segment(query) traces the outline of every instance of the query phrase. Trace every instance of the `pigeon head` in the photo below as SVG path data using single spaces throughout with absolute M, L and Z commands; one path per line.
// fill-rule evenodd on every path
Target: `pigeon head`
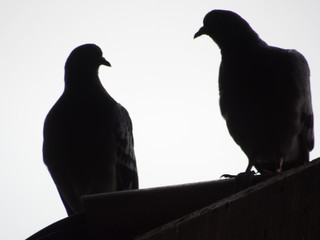
M 84 44 L 74 49 L 69 56 L 66 62 L 65 67 L 66 72 L 70 74 L 83 74 L 87 75 L 88 74 L 92 75 L 93 74 L 97 74 L 98 69 L 100 65 L 103 65 L 111 67 L 111 64 L 103 57 L 101 49 L 96 45 L 94 44 Z
M 196 38 L 204 34 L 210 36 L 217 44 L 221 49 L 226 48 L 233 48 L 241 46 L 249 45 L 253 42 L 261 41 L 258 36 L 246 21 L 237 14 L 231 11 L 223 10 L 213 10 L 206 15 L 203 21 L 203 26 L 199 30 L 193 37 Z

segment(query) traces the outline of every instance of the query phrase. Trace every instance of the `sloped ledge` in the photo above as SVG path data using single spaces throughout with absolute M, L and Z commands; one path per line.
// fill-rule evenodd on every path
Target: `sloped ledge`
M 261 239 L 268 240 L 288 239 L 293 240 L 311 240 L 320 239 L 320 157 L 307 165 L 282 173 L 246 189 L 221 200 L 206 207 L 162 226 L 150 232 L 135 238 L 135 240 L 167 240 L 171 239 L 196 240 L 207 240 L 211 239 L 232 240 L 236 239 L 239 240 Z
M 209 205 L 232 194 L 235 191 L 239 191 L 239 188 L 245 188 L 256 183 L 264 180 L 271 176 L 255 176 L 248 182 L 239 184 L 233 179 L 218 180 L 214 181 L 162 187 L 129 191 L 84 196 L 83 201 L 90 234 L 95 239 L 132 239 L 138 235 L 142 234 L 166 223 Z
M 233 179 L 188 184 L 147 189 L 118 192 L 95 195 L 84 196 L 83 200 L 85 212 L 61 220 L 45 228 L 32 236 L 27 240 L 84 239 L 134 239 L 138 240 L 157 239 L 262 239 L 320 239 L 318 235 L 318 229 L 320 214 L 318 204 L 320 199 L 318 190 L 320 185 L 320 160 L 318 159 L 304 166 L 274 176 L 255 176 L 249 181 L 241 184 Z

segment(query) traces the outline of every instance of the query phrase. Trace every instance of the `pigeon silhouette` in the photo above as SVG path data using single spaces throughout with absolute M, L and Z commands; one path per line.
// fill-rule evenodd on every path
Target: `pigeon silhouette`
M 134 189 L 138 189 L 138 179 L 132 131 L 132 124 L 127 110 L 114 100 L 103 87 L 98 76 L 99 65 L 111 66 L 102 55 L 101 49 L 93 44 L 85 44 L 73 50 L 67 60 L 65 66 L 65 87 L 64 92 L 49 112 L 45 120 L 44 126 L 43 159 L 55 183 L 68 214 L 69 215 L 82 211 L 81 200 L 82 195 Z
M 309 162 L 309 153 L 313 148 L 314 144 L 313 121 L 313 116 L 309 78 L 310 74 L 307 62 L 303 55 L 295 50 L 283 49 L 267 45 L 250 26 L 246 21 L 234 12 L 223 10 L 213 10 L 206 15 L 203 22 L 204 24 L 194 36 L 195 38 L 205 34 L 212 38 L 219 47 L 222 55 L 219 76 L 220 110 L 225 120 L 230 134 L 234 140 L 241 148 L 247 156 L 249 161 L 246 172 L 250 172 L 253 166 L 261 173 L 280 172 Z

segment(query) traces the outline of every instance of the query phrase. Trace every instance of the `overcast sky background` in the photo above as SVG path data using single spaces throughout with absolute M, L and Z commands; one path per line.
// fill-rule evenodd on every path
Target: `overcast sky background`
M 305 56 L 310 64 L 313 105 L 315 116 L 315 130 L 316 144 L 310 159 L 320 156 L 319 139 L 320 98 L 319 91 L 320 63 L 319 0 L 259 0 L 242 1 L 236 0 L 170 0 L 153 1 L 149 0 L 87 1 L 64 0 L 46 1 L 2 0 L 0 4 L 0 27 L 1 31 L 0 58 L 1 81 L 0 96 L 0 159 L 1 163 L 0 174 L 1 203 L 0 208 L 0 239 L 23 239 L 52 223 L 67 216 L 54 184 L 42 160 L 42 130 L 45 116 L 64 90 L 64 63 L 70 52 L 76 47 L 85 43 L 95 43 L 101 47 L 107 60 L 111 62 L 112 68 L 100 67 L 100 78 L 107 91 L 129 111 L 133 122 L 136 154 L 141 188 L 145 188 L 217 179 L 224 173 L 234 174 L 246 170 L 247 158 L 229 135 L 218 106 L 218 72 L 220 60 L 220 50 L 206 35 L 194 40 L 193 35 L 202 25 L 203 16 L 212 9 L 227 9 L 235 11 L 248 21 L 257 32 L 268 44 L 284 48 L 295 48 Z

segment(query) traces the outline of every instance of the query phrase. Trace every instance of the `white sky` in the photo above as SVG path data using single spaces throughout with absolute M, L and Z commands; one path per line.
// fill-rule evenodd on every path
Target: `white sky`
M 154 0 L 82 1 L 68 0 L 42 1 L 2 0 L 0 4 L 0 66 L 1 71 L 0 106 L 0 159 L 1 163 L 0 176 L 1 201 L 0 208 L 0 239 L 24 239 L 47 225 L 67 216 L 52 180 L 42 160 L 42 131 L 44 118 L 63 91 L 64 63 L 71 50 L 84 43 L 95 43 L 101 47 L 107 60 L 111 62 L 112 68 L 100 67 L 100 78 L 107 91 L 119 102 L 127 108 L 133 121 L 136 153 L 141 187 L 144 188 L 217 179 L 224 173 L 237 173 L 245 170 L 247 159 L 229 135 L 220 113 L 218 102 L 218 71 L 220 60 L 220 50 L 206 35 L 194 40 L 193 35 L 199 28 L 206 13 L 213 9 L 229 9 L 241 14 L 268 44 L 285 48 L 295 48 L 306 57 L 310 65 L 315 121 L 316 145 L 310 159 L 320 156 L 320 150 L 318 146 L 320 109 L 319 83 L 320 71 L 319 58 L 320 54 L 319 15 L 319 0 L 259 0 L 215 0 Z

